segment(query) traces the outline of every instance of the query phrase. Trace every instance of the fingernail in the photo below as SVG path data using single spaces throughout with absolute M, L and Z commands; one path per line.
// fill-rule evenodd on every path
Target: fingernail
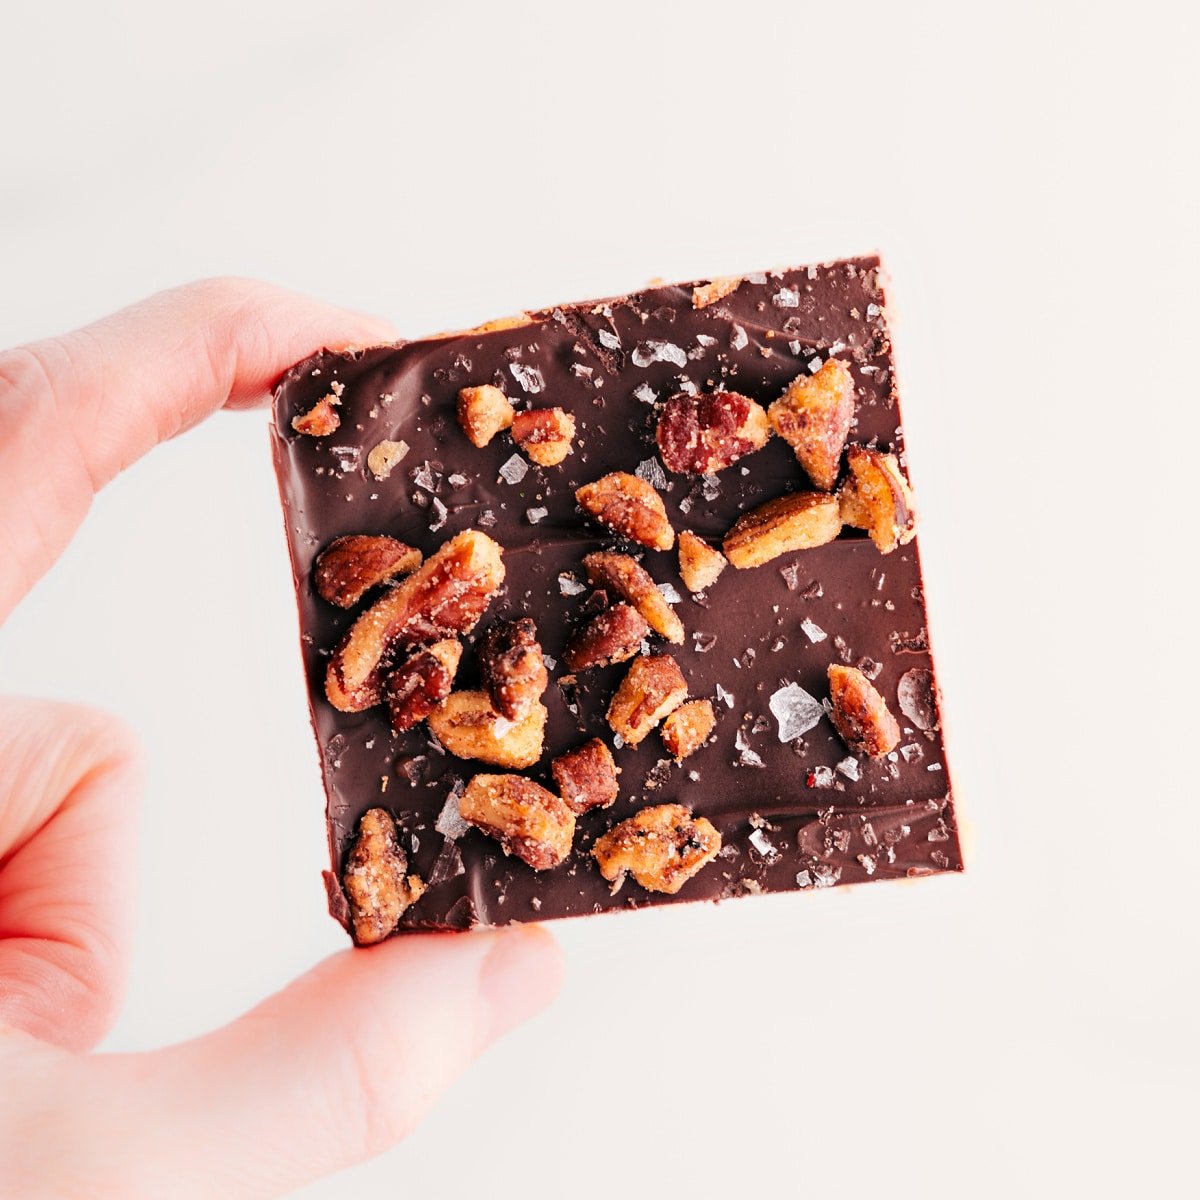
M 562 980 L 562 954 L 557 942 L 544 930 L 533 928 L 514 928 L 494 933 L 494 943 L 482 967 L 480 981 L 481 991 L 490 1008 L 489 1041 L 529 1018 L 547 1005 L 558 993 Z

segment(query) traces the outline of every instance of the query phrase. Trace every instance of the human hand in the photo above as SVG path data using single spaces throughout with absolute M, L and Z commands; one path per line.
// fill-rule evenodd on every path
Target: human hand
M 119 1008 L 128 954 L 138 750 L 122 725 L 103 713 L 58 703 L 0 698 L 0 1196 L 107 1198 L 269 1197 L 381 1151 L 403 1137 L 484 1046 L 546 1004 L 558 989 L 561 966 L 554 940 L 533 927 L 474 934 L 409 936 L 336 954 L 234 1023 L 182 1045 L 140 1054 L 86 1055 L 111 1025 Z M 255 406 L 291 363 L 320 348 L 392 339 L 387 325 L 256 284 L 215 280 L 162 294 L 76 333 L 0 354 L 0 623 L 66 546 L 100 487 L 157 443 L 192 427 L 218 408 Z

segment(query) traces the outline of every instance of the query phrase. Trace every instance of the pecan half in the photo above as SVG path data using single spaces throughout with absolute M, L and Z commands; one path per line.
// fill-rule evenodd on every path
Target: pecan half
M 423 881 L 416 875 L 407 875 L 407 858 L 398 840 L 395 822 L 389 813 L 378 807 L 367 811 L 360 820 L 356 839 L 347 859 L 342 881 L 349 908 L 355 941 L 362 946 L 383 940 L 394 931 L 403 912 L 421 896 L 425 889 Z
M 346 535 L 331 542 L 316 560 L 313 575 L 314 586 L 319 595 L 328 602 L 345 609 L 355 606 L 369 590 L 393 578 L 411 573 L 422 562 L 422 553 L 390 536 Z
M 609 807 L 617 798 L 619 791 L 617 777 L 620 772 L 607 745 L 598 738 L 593 738 L 577 748 L 558 757 L 551 763 L 552 774 L 564 800 L 575 814 L 580 815 L 593 809 Z
M 797 459 L 816 487 L 829 492 L 836 482 L 855 407 L 854 382 L 848 366 L 840 360 L 831 358 L 825 362 L 815 374 L 797 377 L 767 411 L 773 430 L 791 445 Z
M 832 703 L 831 720 L 849 750 L 876 758 L 889 754 L 900 741 L 900 728 L 882 696 L 859 669 L 833 663 L 827 669 Z
M 333 433 L 340 427 L 341 419 L 336 407 L 340 402 L 339 395 L 331 393 L 318 401 L 307 412 L 295 416 L 291 423 L 294 430 L 299 433 L 316 438 L 327 436 Z
M 723 546 L 726 557 L 736 568 L 743 569 L 757 566 L 783 554 L 822 545 L 836 539 L 842 524 L 838 501 L 835 497 L 824 493 L 802 492 L 781 496 L 741 516 L 724 539 Z
M 511 722 L 524 718 L 543 695 L 548 683 L 548 676 L 534 620 L 524 617 L 516 620 L 497 622 L 488 629 L 481 640 L 478 653 L 482 682 L 495 709 Z
M 518 775 L 477 775 L 471 780 L 459 801 L 459 811 L 463 819 L 499 841 L 505 853 L 517 857 L 535 870 L 544 870 L 560 865 L 570 852 L 575 830 L 575 816 L 564 800 L 530 780 Z
M 894 455 L 884 454 L 870 448 L 854 445 L 847 452 L 847 462 L 850 473 L 838 493 L 844 524 L 866 530 L 879 550 L 886 554 L 911 541 L 916 531 L 912 496 Z
M 679 534 L 679 565 L 681 578 L 688 591 L 694 594 L 701 592 L 712 586 L 728 564 L 726 558 L 691 531 L 684 531 Z
M 634 559 L 628 555 L 614 552 L 595 552 L 585 556 L 583 562 L 590 581 L 595 587 L 613 592 L 634 606 L 653 630 L 672 644 L 682 644 L 684 640 L 684 626 L 646 570 Z
M 512 769 L 522 769 L 533 765 L 541 757 L 547 713 L 544 704 L 536 701 L 521 719 L 514 722 L 504 717 L 493 708 L 489 696 L 484 691 L 462 691 L 449 694 L 427 717 L 429 729 L 449 752 L 463 759 L 472 759 Z
M 707 741 L 715 726 L 716 720 L 712 703 L 706 699 L 685 702 L 665 719 L 660 732 L 665 747 L 678 762 L 691 755 Z
M 392 728 L 397 732 L 405 732 L 427 718 L 442 700 L 450 695 L 462 653 L 462 644 L 455 640 L 442 640 L 425 649 L 416 651 L 386 676 L 383 684 Z
M 379 702 L 384 662 L 396 646 L 420 644 L 472 630 L 505 578 L 501 547 L 484 533 L 468 529 L 443 544 L 428 560 L 360 615 L 331 656 L 326 673 L 326 693 L 331 705 L 344 712 L 361 711 Z
M 571 451 L 575 430 L 575 418 L 562 409 L 556 407 L 522 411 L 515 414 L 512 423 L 512 435 L 515 442 L 535 464 L 545 467 L 555 466 L 562 462 Z
M 618 885 L 628 871 L 645 890 L 669 894 L 676 894 L 685 883 L 716 857 L 721 847 L 720 833 L 704 818 L 694 818 L 690 809 L 675 803 L 643 809 L 596 840 L 591 851 L 604 878 Z
M 462 388 L 458 396 L 457 413 L 460 426 L 474 446 L 482 448 L 487 445 L 495 435 L 513 424 L 514 410 L 506 395 L 494 384 Z
M 629 604 L 619 603 L 594 617 L 575 633 L 565 648 L 563 658 L 569 670 L 575 672 L 626 661 L 638 653 L 642 642 L 650 633 L 650 627 L 640 613 Z
M 665 655 L 641 656 L 634 660 L 613 697 L 607 715 L 608 724 L 629 745 L 638 745 L 651 730 L 687 698 L 687 684 L 673 656 Z
M 668 399 L 658 419 L 656 438 L 662 460 L 668 470 L 680 473 L 711 474 L 725 469 L 744 456 L 762 448 L 770 437 L 771 430 L 766 411 L 750 398 L 735 392 L 719 391 L 699 394 L 677 393 Z
M 576 498 L 582 508 L 596 520 L 619 534 L 651 549 L 668 550 L 674 545 L 674 532 L 669 523 L 661 496 L 651 485 L 637 476 L 622 472 L 614 472 L 576 490 Z
M 714 303 L 735 291 L 741 285 L 742 277 L 717 277 L 705 284 L 693 287 L 693 309 L 702 309 Z

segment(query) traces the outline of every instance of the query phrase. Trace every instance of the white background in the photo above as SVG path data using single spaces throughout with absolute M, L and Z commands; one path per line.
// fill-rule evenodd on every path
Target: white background
M 1195 536 L 1197 25 L 1192 4 L 461 4 L 206 4 L 4 5 L 0 113 L 0 343 L 60 331 L 172 283 L 211 273 L 250 274 L 384 315 L 414 335 L 537 305 L 630 289 L 652 276 L 687 278 L 882 249 L 893 273 L 894 320 L 934 637 L 970 859 L 966 876 L 578 922 L 560 928 L 569 977 L 558 1007 L 495 1048 L 405 1146 L 302 1196 L 875 1195 L 1182 1195 L 1193 1185 L 1197 1000 Z M 224 1022 L 344 942 L 324 910 L 322 801 L 296 649 L 296 621 L 262 414 L 220 417 L 140 463 L 102 496 L 72 549 L 0 633 L 0 688 L 106 705 L 135 726 L 149 747 L 150 777 L 136 861 L 142 900 L 130 997 L 109 1048 L 151 1047 Z M 279 921 L 266 941 L 231 880 L 250 844 Z M 533 1170 L 516 1147 L 532 1135 L 540 1148 Z

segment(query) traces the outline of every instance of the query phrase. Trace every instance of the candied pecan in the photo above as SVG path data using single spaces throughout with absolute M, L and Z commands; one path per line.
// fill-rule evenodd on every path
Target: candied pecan
M 674 545 L 674 532 L 669 523 L 661 496 L 650 484 L 637 476 L 622 472 L 614 472 L 579 488 L 575 494 L 581 507 L 596 520 L 619 534 L 651 549 L 668 550 Z
M 679 562 L 681 578 L 686 588 L 694 594 L 701 592 L 713 585 L 727 564 L 727 558 L 690 531 L 684 531 L 679 534 Z
M 899 726 L 882 696 L 859 669 L 832 663 L 827 669 L 832 703 L 831 720 L 848 748 L 857 753 L 864 753 L 873 758 L 881 757 L 891 752 L 901 739 Z
M 717 723 L 711 701 L 705 699 L 689 701 L 683 704 L 667 717 L 662 724 L 661 737 L 667 749 L 678 762 L 691 755 L 707 741 Z
M 461 388 L 458 397 L 457 414 L 460 425 L 473 445 L 481 448 L 487 445 L 495 435 L 513 424 L 514 409 L 502 390 L 492 385 Z
M 650 633 L 649 625 L 638 611 L 626 603 L 618 603 L 590 620 L 572 636 L 565 649 L 563 657 L 568 669 L 574 672 L 625 661 L 637 654 L 642 642 Z
M 680 644 L 684 641 L 684 626 L 646 570 L 634 559 L 628 555 L 612 552 L 595 552 L 585 556 L 583 562 L 590 581 L 596 587 L 614 592 L 636 608 L 653 630 L 671 643 Z
M 510 721 L 518 721 L 527 715 L 546 690 L 548 677 L 535 623 L 530 617 L 494 623 L 481 638 L 478 653 L 482 682 L 496 710 Z
M 328 602 L 343 608 L 351 608 L 359 602 L 367 591 L 393 578 L 411 573 L 423 560 L 419 551 L 389 536 L 348 535 L 335 539 L 317 558 L 313 574 L 314 586 L 319 595 Z
M 395 467 L 409 452 L 409 445 L 404 441 L 383 440 L 374 446 L 367 456 L 367 466 L 376 479 L 383 481 L 387 479 Z
M 501 547 L 485 534 L 470 529 L 453 537 L 411 574 L 359 616 L 331 656 L 326 673 L 326 693 L 331 705 L 344 712 L 362 711 L 381 701 L 381 676 L 385 659 L 397 645 L 413 645 L 471 631 L 505 579 Z
M 690 809 L 678 804 L 665 804 L 644 809 L 597 839 L 591 850 L 604 878 L 619 886 L 628 871 L 645 890 L 669 894 L 676 894 L 688 880 L 715 858 L 721 847 L 721 836 L 707 819 L 694 817 Z
M 355 941 L 362 946 L 383 940 L 394 931 L 403 912 L 422 895 L 426 887 L 417 875 L 407 875 L 407 858 L 398 840 L 395 822 L 389 813 L 380 808 L 373 808 L 364 813 L 359 823 L 357 837 L 347 859 L 342 881 L 349 908 Z
M 597 737 L 554 759 L 551 764 L 552 773 L 563 799 L 576 815 L 580 815 L 593 809 L 609 807 L 617 798 L 619 790 L 617 777 L 620 772 L 607 745 Z
M 725 469 L 744 456 L 762 448 L 770 437 L 771 430 L 765 410 L 750 398 L 735 392 L 718 391 L 713 393 L 677 393 L 668 399 L 658 419 L 656 438 L 662 460 L 667 469 L 679 473 L 711 474 Z
M 512 424 L 512 435 L 515 442 L 535 464 L 545 467 L 556 466 L 570 453 L 575 431 L 575 418 L 560 407 L 521 411 L 515 414 Z
M 783 396 L 768 407 L 768 415 L 774 431 L 791 445 L 797 459 L 816 487 L 824 491 L 831 491 L 836 481 L 855 406 L 854 382 L 849 369 L 841 360 L 830 358 L 815 374 L 798 376 L 786 389 Z
M 802 492 L 780 496 L 741 516 L 724 539 L 723 546 L 726 557 L 736 568 L 743 569 L 757 566 L 783 554 L 826 544 L 837 537 L 842 525 L 837 498 L 824 493 Z
M 894 455 L 881 453 L 868 447 L 854 445 L 847 452 L 847 462 L 850 473 L 838 493 L 844 524 L 866 530 L 879 550 L 886 555 L 915 537 L 915 516 L 911 493 Z
M 536 701 L 519 721 L 512 721 L 498 713 L 492 706 L 489 696 L 483 691 L 452 692 L 427 717 L 429 728 L 446 750 L 460 758 L 476 760 L 512 769 L 522 769 L 533 765 L 541 757 L 547 713 L 545 706 Z
M 664 654 L 640 657 L 634 660 L 610 702 L 607 717 L 610 727 L 629 745 L 638 745 L 652 729 L 687 698 L 687 684 L 673 656 Z
M 293 418 L 292 427 L 296 432 L 316 438 L 324 437 L 333 433 L 340 427 L 341 419 L 336 407 L 340 402 L 339 394 L 331 393 L 321 399 L 308 411 Z
M 427 718 L 442 700 L 450 695 L 462 653 L 462 644 L 455 640 L 442 640 L 425 649 L 416 651 L 385 677 L 383 685 L 392 727 L 397 732 L 405 732 Z
M 693 309 L 702 309 L 714 303 L 735 291 L 741 285 L 742 277 L 717 277 L 705 284 L 693 287 Z
M 499 841 L 505 853 L 516 856 L 535 870 L 544 870 L 560 865 L 570 852 L 575 830 L 575 815 L 563 799 L 530 780 L 518 775 L 475 775 L 459 800 L 459 811 L 463 819 Z

